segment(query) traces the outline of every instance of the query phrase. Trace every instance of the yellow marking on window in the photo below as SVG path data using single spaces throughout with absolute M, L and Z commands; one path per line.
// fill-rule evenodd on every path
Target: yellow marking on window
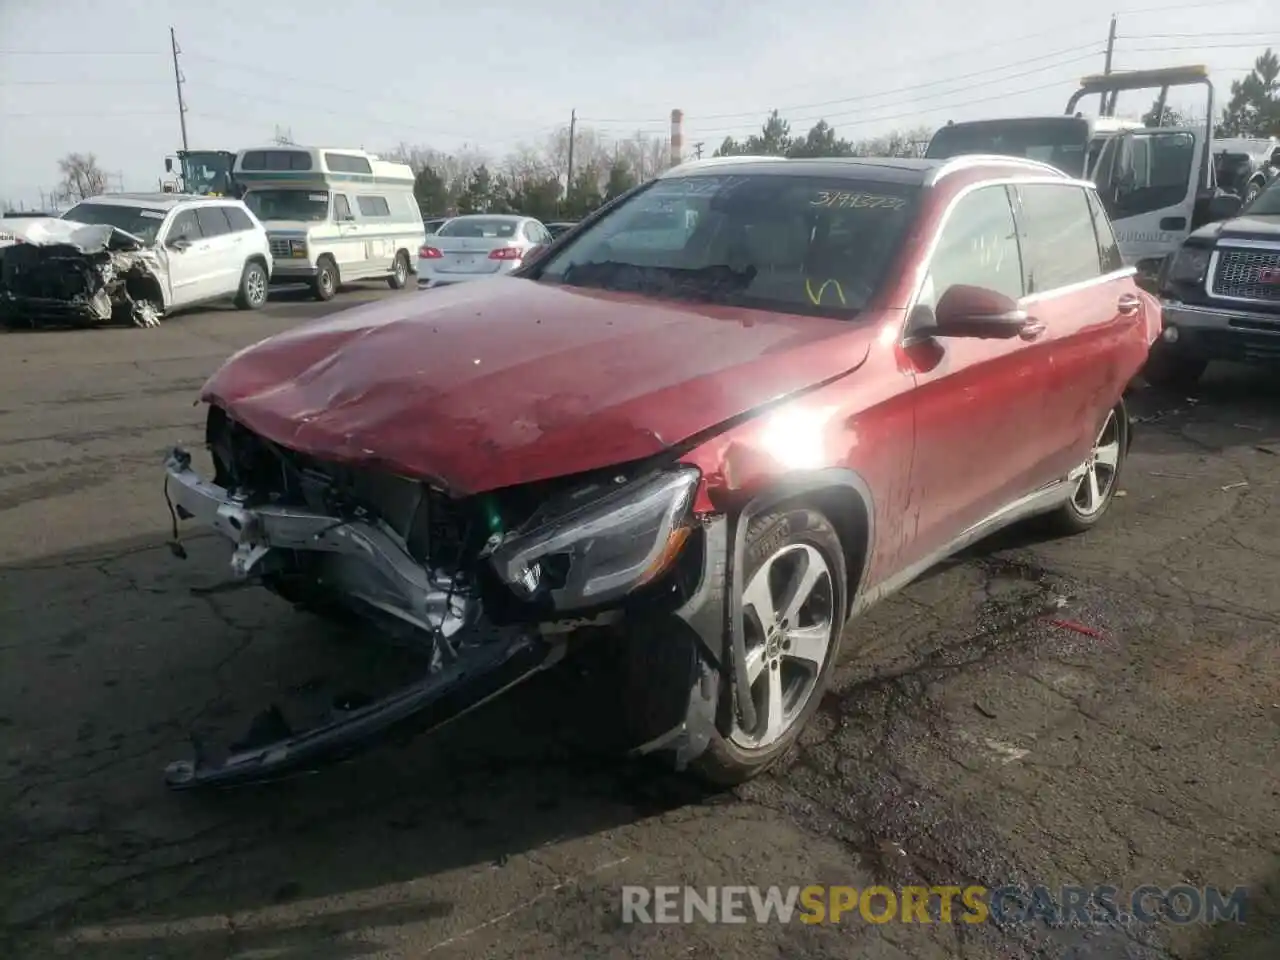
M 806 278 L 805 283 L 806 294 L 814 306 L 821 306 L 827 287 L 833 287 L 841 305 L 848 305 L 841 285 L 837 280 L 829 279 L 823 282 L 815 294 L 811 279 Z

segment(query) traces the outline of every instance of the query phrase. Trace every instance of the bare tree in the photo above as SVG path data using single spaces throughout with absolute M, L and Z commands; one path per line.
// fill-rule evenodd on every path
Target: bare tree
M 107 187 L 107 174 L 99 167 L 95 155 L 91 153 L 71 153 L 58 161 L 59 171 L 62 178 L 58 191 L 61 199 L 70 202 L 75 202 L 104 193 Z

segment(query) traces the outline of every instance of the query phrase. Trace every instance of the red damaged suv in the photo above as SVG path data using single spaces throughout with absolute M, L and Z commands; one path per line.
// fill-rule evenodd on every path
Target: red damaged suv
M 782 756 L 818 705 L 850 619 L 951 553 L 1002 527 L 1039 514 L 1074 532 L 1096 524 L 1112 501 L 1131 435 L 1122 395 L 1160 330 L 1159 303 L 1138 289 L 1092 186 L 1030 160 L 970 155 L 952 160 L 731 158 L 685 164 L 626 194 L 529 259 L 513 276 L 368 304 L 268 339 L 234 355 L 203 387 L 214 476 L 203 479 L 180 448 L 167 457 L 166 493 L 175 516 L 213 527 L 232 542 L 231 569 L 308 611 L 349 616 L 420 643 L 429 655 L 422 677 L 377 702 L 325 716 L 317 726 L 169 766 L 172 787 L 267 779 L 347 755 L 387 734 L 431 729 L 552 663 L 577 639 L 616 646 L 620 703 L 633 749 L 664 753 L 714 783 L 740 782 Z

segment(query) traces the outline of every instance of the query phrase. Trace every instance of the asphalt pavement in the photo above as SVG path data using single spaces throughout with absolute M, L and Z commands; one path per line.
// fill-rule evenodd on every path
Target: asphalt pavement
M 834 685 L 790 764 L 736 791 L 709 795 L 676 778 L 601 754 L 591 737 L 608 692 L 591 660 L 573 661 L 433 736 L 287 783 L 212 795 L 168 793 L 161 772 L 197 739 L 230 739 L 269 702 L 307 703 L 396 674 L 409 652 L 371 647 L 260 592 L 192 593 L 221 579 L 227 551 L 208 536 L 188 541 L 185 562 L 169 552 L 160 459 L 171 444 L 201 445 L 200 384 L 229 353 L 269 334 L 369 299 L 427 296 L 365 285 L 324 304 L 289 295 L 252 314 L 217 308 L 175 316 L 156 329 L 0 333 L 0 957 L 101 960 L 252 958 L 743 958 L 1260 960 L 1280 955 L 1280 397 L 1273 371 L 1214 370 L 1192 398 L 1141 390 L 1132 398 L 1139 428 L 1113 515 L 1089 535 L 1051 542 L 1019 529 L 950 562 L 852 625 Z M 998 884 L 1015 883 L 1250 887 L 1245 923 L 1055 929 L 1043 925 L 887 924 L 623 924 L 622 885 Z

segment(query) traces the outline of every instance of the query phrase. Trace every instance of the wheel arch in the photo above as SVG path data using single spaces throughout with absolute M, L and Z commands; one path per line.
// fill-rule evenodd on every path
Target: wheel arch
M 134 300 L 144 300 L 148 299 L 159 302 L 162 313 L 168 311 L 172 304 L 164 283 L 153 272 L 128 276 L 125 281 L 125 291 Z
M 245 260 L 245 267 L 251 263 L 255 263 L 263 267 L 269 276 L 271 272 L 271 267 L 267 260 L 266 256 L 260 252 L 255 252 L 248 255 Z
M 847 576 L 846 603 L 852 609 L 853 599 L 861 590 L 874 536 L 874 501 L 868 484 L 858 472 L 844 468 L 827 468 L 790 474 L 772 483 L 741 507 L 735 516 L 731 536 L 734 586 L 739 589 L 748 528 L 755 517 L 787 505 L 801 503 L 819 510 L 827 517 L 835 528 L 843 549 Z

